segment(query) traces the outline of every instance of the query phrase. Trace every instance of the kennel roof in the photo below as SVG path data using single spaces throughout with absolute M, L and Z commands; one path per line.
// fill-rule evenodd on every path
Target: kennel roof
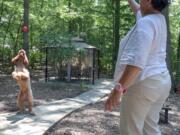
M 88 44 L 82 39 L 78 37 L 75 37 L 71 39 L 71 45 L 68 44 L 70 43 L 62 43 L 61 45 L 51 46 L 47 46 L 43 48 L 53 48 L 51 49 L 55 48 L 59 48 L 60 47 L 65 48 L 74 47 L 78 50 L 85 49 L 98 49 L 96 47 Z

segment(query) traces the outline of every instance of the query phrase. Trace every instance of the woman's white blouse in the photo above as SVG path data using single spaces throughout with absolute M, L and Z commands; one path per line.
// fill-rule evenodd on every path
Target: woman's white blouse
M 136 66 L 142 69 L 141 73 L 139 75 L 136 80 L 143 80 L 148 77 L 157 74 L 167 71 L 167 67 L 165 59 L 166 59 L 166 49 L 167 31 L 165 17 L 161 14 L 153 14 L 142 17 L 140 11 L 137 14 L 136 18 L 137 20 L 135 26 L 129 31 L 125 37 L 121 40 L 116 65 L 114 76 L 114 80 L 117 82 L 121 77 L 123 73 L 126 66 L 127 65 L 131 65 Z

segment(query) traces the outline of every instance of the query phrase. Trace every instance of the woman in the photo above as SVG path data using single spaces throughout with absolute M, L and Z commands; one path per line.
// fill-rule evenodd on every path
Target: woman
M 125 37 L 121 41 L 118 55 L 118 59 L 116 64 L 115 75 L 114 75 L 116 84 L 114 88 L 108 98 L 105 105 L 105 109 L 110 111 L 117 106 L 122 95 L 120 114 L 121 113 L 120 125 L 120 129 L 121 135 L 160 135 L 161 133 L 158 127 L 159 113 L 167 97 L 168 97 L 171 86 L 171 82 L 170 77 L 165 60 L 166 58 L 166 47 L 167 31 L 165 17 L 160 13 L 168 4 L 168 0 L 141 0 L 140 5 L 133 0 L 128 0 L 131 7 L 136 15 L 137 20 L 135 25 Z

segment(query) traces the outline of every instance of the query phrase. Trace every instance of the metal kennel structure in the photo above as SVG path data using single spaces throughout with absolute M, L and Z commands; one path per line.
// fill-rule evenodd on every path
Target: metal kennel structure
M 48 46 L 44 47 L 46 56 L 45 61 L 45 79 L 46 83 L 49 80 L 54 79 L 71 81 L 76 80 L 85 80 L 90 81 L 93 85 L 96 78 L 99 78 L 99 50 L 95 47 L 88 44 L 83 40 L 79 38 L 72 38 L 71 43 L 64 43 L 58 46 Z

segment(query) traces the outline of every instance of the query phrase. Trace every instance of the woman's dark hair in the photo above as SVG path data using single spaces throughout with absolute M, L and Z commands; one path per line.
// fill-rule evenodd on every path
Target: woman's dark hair
M 170 4 L 170 0 L 152 0 L 151 2 L 154 9 L 159 10 L 157 11 L 161 11 L 165 8 Z

